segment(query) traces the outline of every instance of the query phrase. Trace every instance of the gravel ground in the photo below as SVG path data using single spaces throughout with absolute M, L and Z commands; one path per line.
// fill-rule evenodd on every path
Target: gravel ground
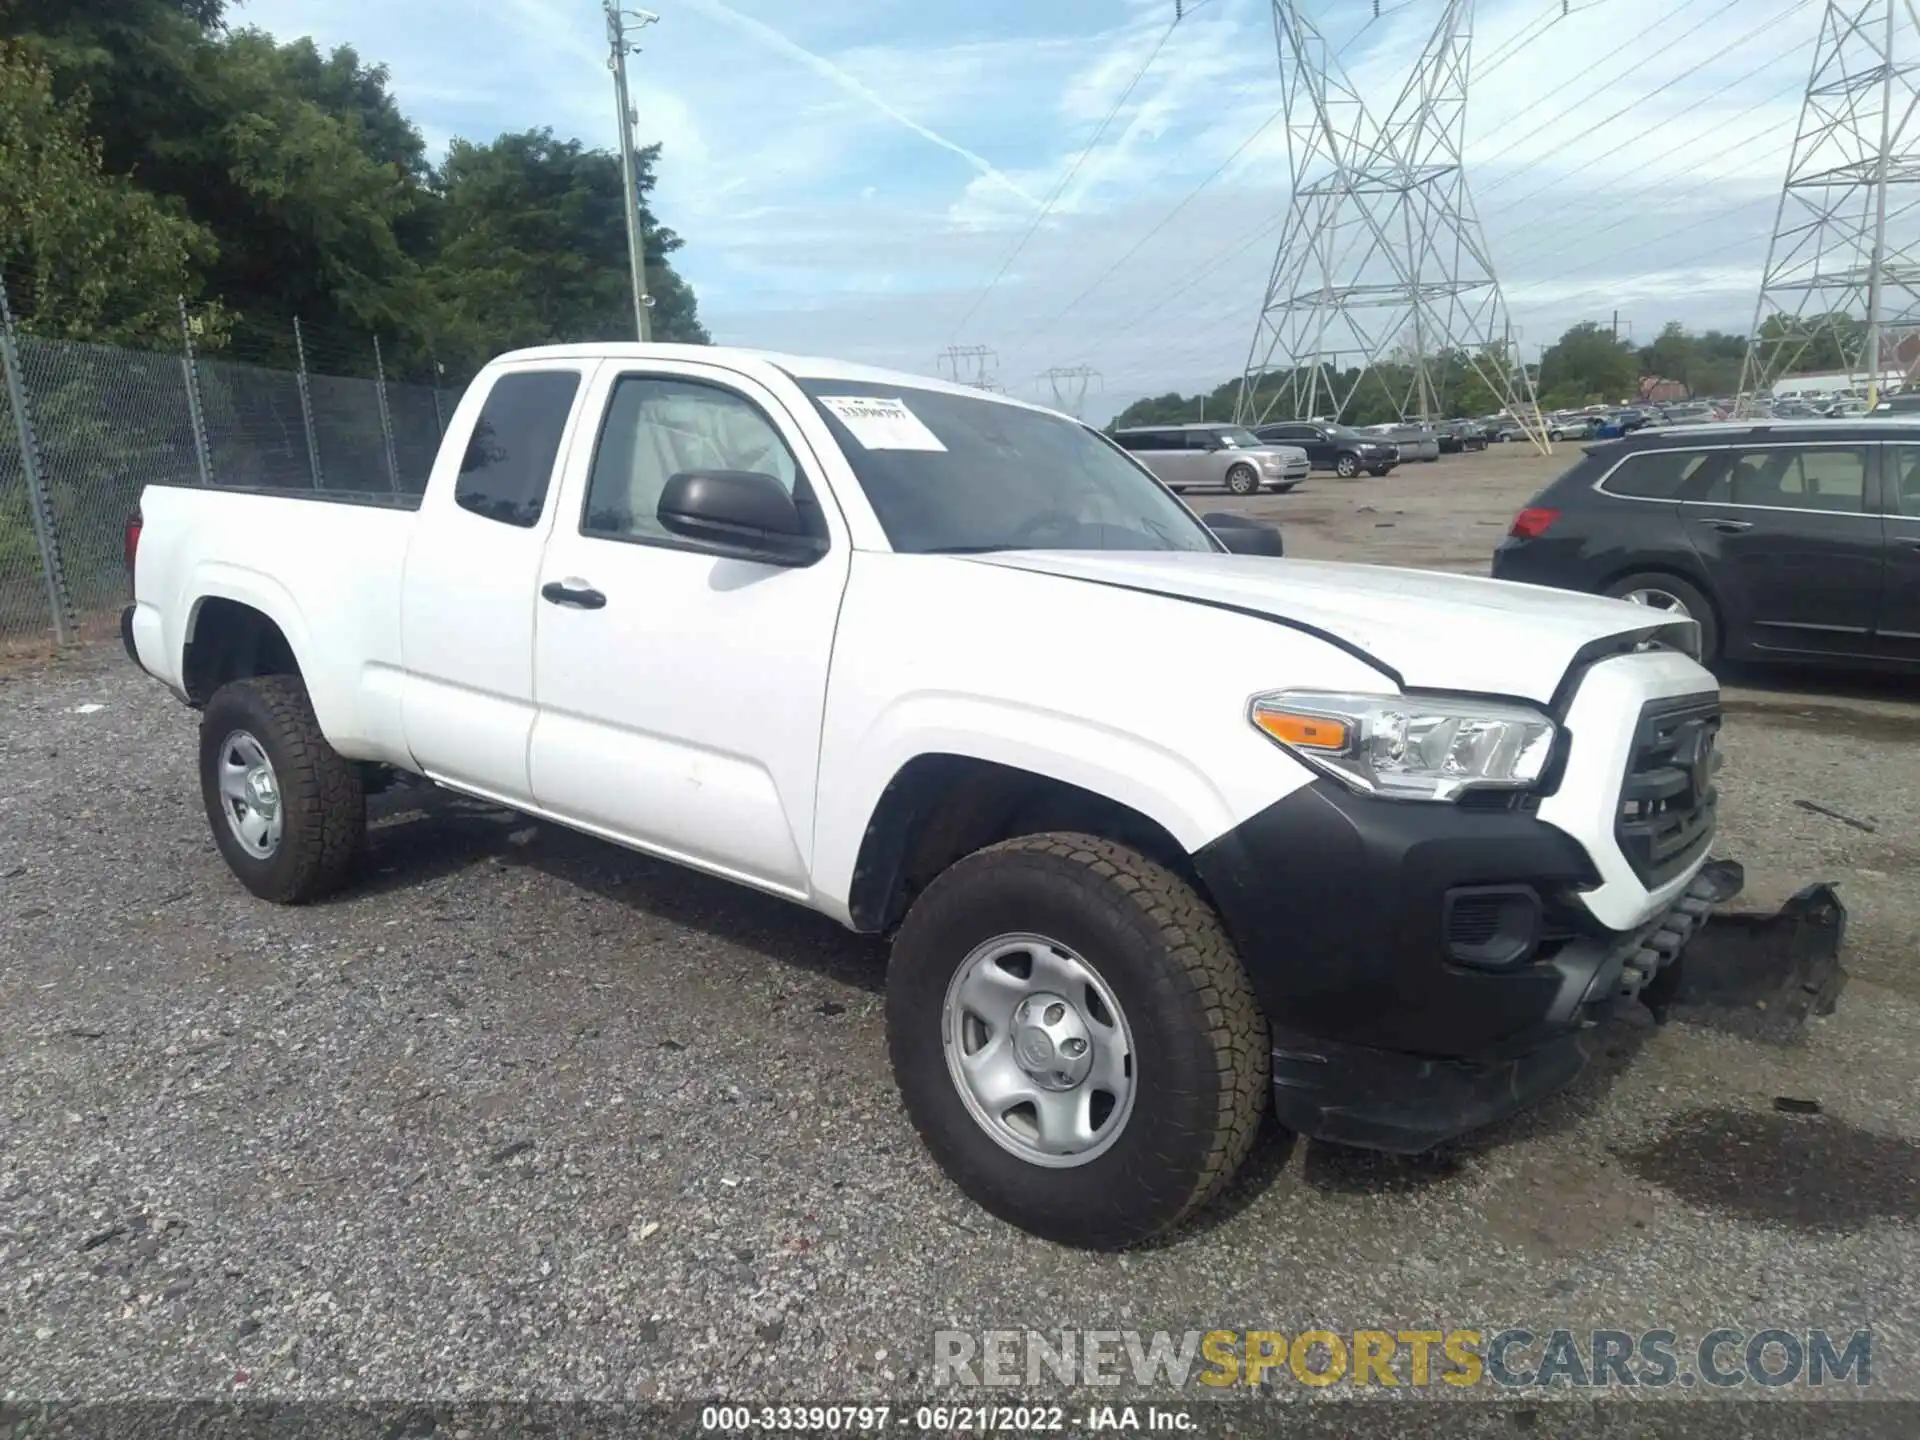
M 1920 977 L 1912 954 L 1920 926 L 1920 712 L 1894 683 L 1745 677 L 1729 694 L 1722 853 L 1748 864 L 1749 904 L 1770 907 L 1806 881 L 1834 880 L 1850 908 L 1847 994 L 1794 1045 L 1764 1044 L 1701 1025 L 1622 1019 L 1574 1090 L 1438 1156 L 1397 1161 L 1269 1137 L 1227 1199 L 1159 1247 L 1119 1257 L 1076 1254 L 1027 1238 L 974 1210 L 927 1161 L 897 1105 L 885 1064 L 880 1001 L 884 949 L 803 912 L 526 819 L 421 791 L 382 798 L 366 880 L 338 901 L 300 911 L 254 903 L 227 875 L 208 836 L 193 775 L 193 718 L 111 649 L 0 678 L 0 1397 L 547 1397 L 881 1399 L 931 1394 L 935 1329 L 1042 1329 L 1671 1328 L 1687 1343 L 1715 1327 L 1872 1329 L 1874 1394 L 1920 1397 Z M 1468 569 L 1540 476 L 1525 460 L 1466 458 L 1375 483 L 1330 480 L 1255 505 L 1282 518 L 1294 550 Z M 1776 1096 L 1817 1102 L 1820 1114 L 1781 1113 Z

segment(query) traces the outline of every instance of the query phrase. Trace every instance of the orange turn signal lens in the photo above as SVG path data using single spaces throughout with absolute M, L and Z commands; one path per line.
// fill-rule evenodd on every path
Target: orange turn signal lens
M 1302 748 L 1332 752 L 1343 752 L 1348 748 L 1351 728 L 1346 721 L 1321 715 L 1305 714 L 1261 707 L 1253 709 L 1253 722 L 1273 738 L 1285 744 Z

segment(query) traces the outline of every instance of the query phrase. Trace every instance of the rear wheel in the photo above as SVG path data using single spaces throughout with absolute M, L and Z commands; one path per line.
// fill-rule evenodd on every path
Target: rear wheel
M 1702 662 L 1710 664 L 1718 658 L 1721 640 L 1717 616 L 1711 602 L 1698 588 L 1678 576 L 1657 572 L 1645 572 L 1622 577 L 1607 588 L 1607 595 L 1670 614 L 1678 618 L 1692 618 L 1699 626 Z
M 1361 468 L 1358 456 L 1351 453 L 1342 453 L 1336 458 L 1335 469 L 1337 474 L 1344 478 L 1352 478 L 1358 475 Z
M 888 978 L 888 1034 L 893 1066 L 909 1115 L 934 1157 L 962 1190 L 993 1214 L 1049 1240 L 1102 1249 L 1121 1249 L 1165 1230 L 1218 1192 L 1249 1153 L 1266 1106 L 1270 1059 L 1267 1029 L 1237 955 L 1212 909 L 1174 874 L 1124 846 L 1083 834 L 1046 834 L 1008 841 L 964 858 L 934 880 L 914 903 L 895 942 Z
M 1226 476 L 1227 487 L 1233 494 L 1242 496 L 1251 495 L 1259 490 L 1259 479 L 1252 466 L 1239 462 L 1229 469 Z
M 231 682 L 214 693 L 202 716 L 199 757 L 203 799 L 216 844 L 236 877 L 257 897 L 281 903 L 304 903 L 336 890 L 349 873 L 365 835 L 365 795 L 360 767 L 336 754 L 322 734 L 303 684 L 296 676 L 274 675 Z

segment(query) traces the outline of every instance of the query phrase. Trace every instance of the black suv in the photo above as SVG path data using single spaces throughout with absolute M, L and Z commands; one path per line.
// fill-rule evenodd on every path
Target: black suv
M 1648 431 L 1585 447 L 1583 458 L 1519 512 L 1493 560 L 1494 577 L 1624 598 L 1692 616 L 1700 627 L 1703 659 L 1875 662 L 1920 667 L 1920 422 L 1895 419 L 1829 421 L 1754 421 Z
M 1342 424 L 1318 421 L 1292 421 L 1255 426 L 1253 432 L 1264 442 L 1293 446 L 1306 450 L 1312 469 L 1333 470 L 1346 479 L 1357 475 L 1364 469 L 1374 476 L 1384 476 L 1401 461 L 1399 447 L 1389 440 L 1364 434 Z

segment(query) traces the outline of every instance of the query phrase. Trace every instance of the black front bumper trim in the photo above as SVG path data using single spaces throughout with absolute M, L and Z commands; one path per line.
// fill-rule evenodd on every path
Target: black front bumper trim
M 1312 1139 L 1396 1153 L 1418 1153 L 1513 1114 L 1568 1084 L 1586 1066 L 1592 1032 L 1614 1007 L 1678 972 L 1679 958 L 1713 907 L 1738 895 L 1745 877 L 1738 863 L 1710 861 L 1668 909 L 1632 932 L 1577 940 L 1563 947 L 1545 967 L 1559 975 L 1559 992 L 1537 1029 L 1470 1057 L 1431 1057 L 1332 1041 L 1273 1025 L 1272 1084 L 1276 1116 L 1284 1126 Z
M 1398 1154 L 1416 1154 L 1498 1120 L 1565 1086 L 1581 1072 L 1588 1060 L 1589 1036 L 1574 1031 L 1517 1057 L 1486 1061 L 1428 1058 L 1335 1043 L 1290 1034 L 1275 1027 L 1271 1085 L 1279 1123 L 1311 1139 Z

